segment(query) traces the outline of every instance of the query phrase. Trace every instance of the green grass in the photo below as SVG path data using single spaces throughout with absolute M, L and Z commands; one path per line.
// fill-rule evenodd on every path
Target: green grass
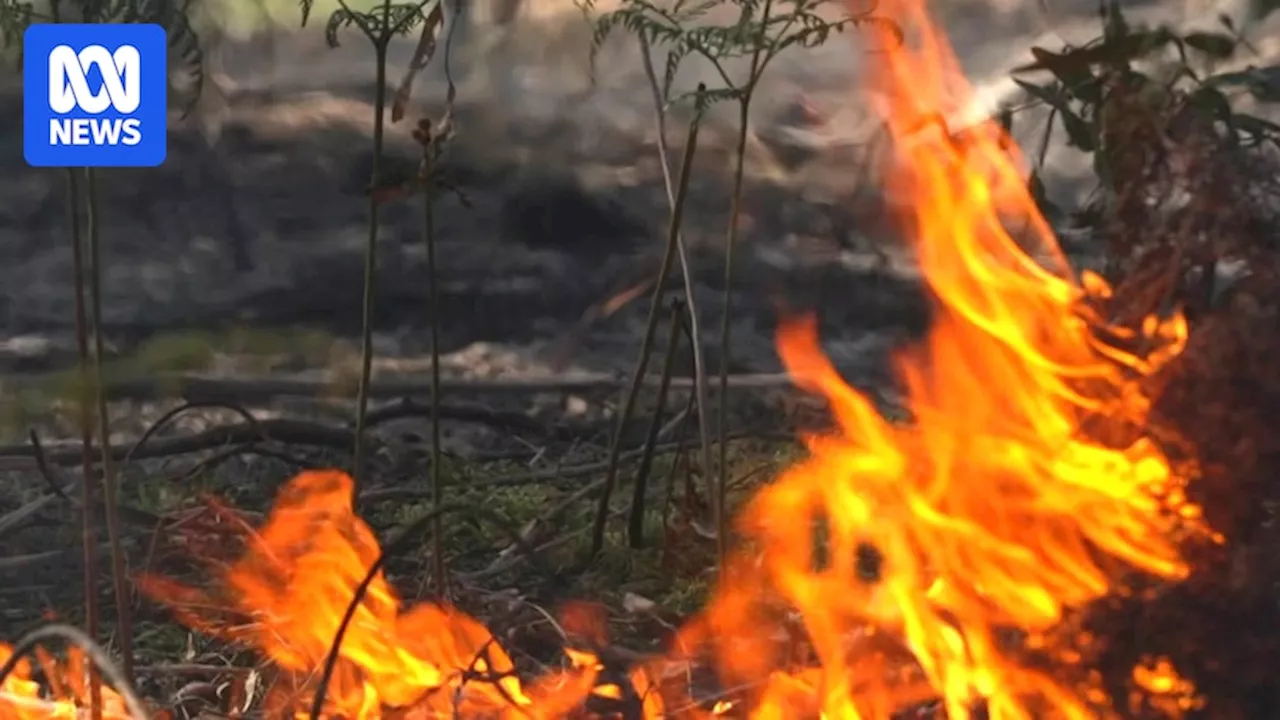
M 247 328 L 234 328 L 223 332 L 191 331 L 162 333 L 141 343 L 127 355 L 106 360 L 103 365 L 103 375 L 107 381 L 209 370 L 218 357 L 232 357 L 243 372 L 268 372 L 283 367 L 294 367 L 310 358 L 325 358 L 338 341 L 328 334 L 312 330 L 259 330 Z M 0 442 L 21 442 L 29 428 L 51 420 L 72 421 L 81 381 L 77 369 L 72 368 L 16 378 L 0 378 L 0 393 L 5 399 L 0 405 Z

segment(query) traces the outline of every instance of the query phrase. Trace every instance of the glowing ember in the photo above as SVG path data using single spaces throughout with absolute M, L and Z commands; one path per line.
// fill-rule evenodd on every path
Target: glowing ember
M 904 221 L 938 311 L 930 335 L 895 358 L 914 422 L 906 426 L 885 421 L 867 398 L 844 383 L 821 351 L 813 318 L 790 320 L 779 330 L 779 353 L 799 385 L 826 396 L 838 421 L 839 434 L 808 438 L 811 456 L 759 492 L 737 521 L 740 551 L 725 568 L 707 609 L 679 632 L 669 657 L 633 669 L 625 680 L 590 652 L 570 649 L 563 671 L 522 685 L 509 657 L 481 624 L 453 609 L 427 604 L 406 609 L 379 573 L 351 619 L 327 693 L 325 717 L 563 717 L 589 704 L 630 702 L 644 717 L 888 718 L 898 711 L 936 701 L 953 720 L 970 717 L 981 706 L 989 718 L 1091 718 L 1111 712 L 1078 663 L 1080 638 L 1062 638 L 1064 614 L 1124 588 L 1123 578 L 1136 573 L 1177 580 L 1188 572 L 1175 546 L 1178 531 L 1199 526 L 1199 509 L 1185 501 L 1180 479 L 1144 429 L 1148 406 L 1137 382 L 1180 351 L 1187 331 L 1182 317 L 1148 319 L 1138 331 L 1109 327 L 1082 302 L 1109 292 L 1101 279 L 1086 275 L 1077 286 L 1024 185 L 1018 152 L 993 124 L 952 139 L 936 120 L 972 96 L 946 43 L 932 29 L 918 0 L 888 0 L 881 11 L 904 26 L 907 42 L 871 59 L 900 161 L 886 183 L 913 208 Z M 323 663 L 356 588 L 379 553 L 375 537 L 350 507 L 351 480 L 337 471 L 302 474 L 287 485 L 268 519 L 211 595 L 151 577 L 143 585 L 193 627 L 261 650 L 280 671 L 264 704 L 267 717 L 307 716 Z M 1194 691 L 1165 661 L 1134 669 L 1133 685 L 1166 698 L 1171 714 L 1192 707 Z M 701 709 L 671 679 L 701 660 L 711 660 L 723 687 L 747 690 Z M 1145 348 L 1140 357 L 1100 343 L 1103 334 Z M 30 689 L 17 677 L 10 695 Z M 1016 242 L 1005 227 L 1026 228 Z

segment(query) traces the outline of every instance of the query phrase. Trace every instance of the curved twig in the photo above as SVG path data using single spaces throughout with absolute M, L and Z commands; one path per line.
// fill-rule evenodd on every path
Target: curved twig
M 175 482 L 186 481 L 191 479 L 201 472 L 207 472 L 221 464 L 241 455 L 254 453 L 257 448 L 254 442 L 231 446 L 218 451 L 212 455 L 204 458 L 168 480 Z
M 536 553 L 502 515 L 486 507 L 460 503 L 454 503 L 436 507 L 402 529 L 398 535 L 387 543 L 356 589 L 346 609 L 325 661 L 322 674 L 309 713 L 310 720 L 322 720 L 321 714 L 329 683 L 336 668 L 342 641 L 358 607 L 366 595 L 371 584 L 383 569 L 390 556 L 399 551 L 411 539 L 419 535 L 440 517 L 451 512 L 466 512 L 485 519 L 509 537 L 515 547 L 529 558 L 530 562 L 545 571 L 544 564 Z
M 29 429 L 28 435 L 39 474 L 52 491 L 54 495 L 64 500 L 73 502 L 64 490 L 59 486 L 50 466 L 38 436 L 34 429 Z
M 225 401 L 196 401 L 175 409 L 159 420 L 126 452 L 122 447 L 110 448 L 112 460 L 125 462 L 171 456 L 213 449 L 230 444 L 265 441 L 347 450 L 351 444 L 352 428 L 334 426 L 307 420 L 284 418 L 255 419 L 245 411 L 248 422 L 229 425 L 217 425 L 196 433 L 160 439 L 153 436 L 160 426 L 181 411 L 201 407 L 221 407 L 235 410 L 235 404 Z M 573 426 L 552 426 L 519 414 L 491 410 L 477 405 L 441 405 L 440 417 L 446 420 L 487 424 L 504 430 L 546 434 L 559 438 L 575 436 Z M 25 443 L 20 445 L 0 446 L 0 467 L 6 458 L 33 458 L 38 465 L 42 458 L 49 467 L 71 465 L 80 462 L 80 447 L 60 443 L 51 447 Z M 415 417 L 429 410 L 411 399 L 369 411 L 365 428 L 392 420 Z M 95 444 L 90 450 L 101 453 Z
M 124 456 L 123 462 L 127 464 L 133 456 L 150 438 L 167 424 L 181 414 L 194 409 L 217 408 L 230 410 L 243 417 L 248 425 L 258 428 L 258 421 L 247 409 L 240 405 L 227 401 L 189 401 L 165 413 L 150 425 L 136 441 Z
M 497 691 L 509 705 L 520 710 L 523 715 L 529 716 L 528 711 L 517 703 L 516 699 L 510 695 L 500 681 L 515 674 L 511 672 L 499 673 L 487 668 L 492 668 L 493 664 L 490 654 L 490 648 L 497 644 L 497 637 L 491 634 L 473 656 L 467 667 L 462 670 L 460 674 L 462 679 L 454 693 L 455 718 L 459 717 L 456 708 L 460 706 L 463 692 L 468 681 L 474 679 L 486 682 L 494 686 Z M 486 671 L 481 671 L 476 668 L 483 661 Z
M 216 449 L 228 445 L 265 441 L 321 447 L 345 451 L 350 446 L 353 430 L 305 420 L 273 418 L 258 420 L 251 424 L 218 425 L 197 433 L 152 441 L 134 453 L 134 460 L 158 458 Z M 78 462 L 78 450 L 68 444 L 57 448 L 43 448 L 49 465 L 70 465 Z M 31 458 L 35 454 L 29 445 L 0 446 L 0 461 L 6 458 Z M 125 456 L 124 448 L 116 447 L 111 450 L 113 460 L 122 460 Z M 98 452 L 97 446 L 91 446 L 91 451 Z

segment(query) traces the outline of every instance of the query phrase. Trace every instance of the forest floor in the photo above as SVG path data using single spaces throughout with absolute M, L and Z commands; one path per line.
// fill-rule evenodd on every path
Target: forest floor
M 511 53 L 538 52 L 542 74 L 465 67 L 449 168 L 466 188 L 471 208 L 444 198 L 438 208 L 445 490 L 449 501 L 484 507 L 507 520 L 504 528 L 462 521 L 446 523 L 445 552 L 454 602 L 487 624 L 526 669 L 552 662 L 558 643 L 549 615 L 569 599 L 587 599 L 607 607 L 612 641 L 635 654 L 653 650 L 705 599 L 716 548 L 687 385 L 694 368 L 685 342 L 674 358 L 677 385 L 661 406 L 650 384 L 623 443 L 623 470 L 604 553 L 588 571 L 570 573 L 586 551 L 620 396 L 639 349 L 648 296 L 589 324 L 582 318 L 654 275 L 668 215 L 646 91 L 630 67 L 597 87 L 547 87 L 565 61 L 539 46 Z M 113 444 L 120 456 L 122 534 L 130 567 L 199 583 L 210 572 L 191 547 L 219 541 L 207 497 L 259 518 L 288 479 L 309 468 L 349 467 L 359 328 L 371 108 L 368 66 L 347 47 L 328 52 L 315 32 L 279 35 L 272 54 L 287 58 L 265 83 L 253 63 L 262 47 L 225 40 L 222 95 L 171 134 L 168 162 L 158 169 L 105 171 L 100 175 L 104 295 Z M 734 289 L 729 479 L 733 506 L 802 454 L 796 432 L 825 422 L 823 405 L 792 389 L 774 352 L 778 307 L 819 312 L 825 349 L 848 380 L 894 410 L 887 354 L 929 324 L 927 302 L 890 222 L 894 202 L 876 189 L 875 123 L 849 83 L 848 49 L 787 65 L 760 105 Z M 77 433 L 74 317 L 64 175 L 20 166 L 20 102 L 0 101 L 0 196 L 0 638 L 15 638 L 53 617 L 81 624 Z M 384 207 L 374 332 L 376 392 L 370 468 L 357 511 L 381 539 L 429 511 L 429 286 L 417 199 Z M 719 119 L 703 132 L 685 225 L 709 368 L 722 364 L 718 341 L 732 127 Z M 133 607 L 139 688 L 146 697 L 172 704 L 195 683 L 216 684 L 256 663 L 174 622 L 166 611 L 140 596 Z M 1045 31 L 1023 10 L 1006 11 L 1009 42 L 992 41 L 990 23 L 966 19 L 981 3 L 961 3 L 950 23 L 980 90 L 1000 96 L 1013 48 L 1080 34 L 1094 2 Z M 413 169 L 412 121 L 441 113 L 442 77 L 426 74 L 407 118 L 387 133 L 391 173 Z M 651 417 L 660 410 L 662 424 L 648 477 L 644 549 L 631 549 L 623 531 Z M 390 559 L 387 575 L 409 602 L 430 596 L 430 544 L 425 536 Z M 1081 166 L 1058 147 L 1045 178 L 1062 197 L 1078 198 Z M 513 531 L 536 548 L 538 562 L 522 562 L 508 536 Z M 1097 252 L 1063 234 L 1074 260 L 1095 263 Z M 1040 131 L 1034 114 L 1014 133 L 1026 142 Z M 144 443 L 138 441 L 160 420 L 190 404 Z M 661 367 L 667 347 L 659 342 L 649 367 Z M 1134 12 L 1164 13 L 1160 3 L 1143 3 Z M 392 60 L 403 68 L 407 48 L 397 45 Z M 625 47 L 605 59 L 624 63 Z

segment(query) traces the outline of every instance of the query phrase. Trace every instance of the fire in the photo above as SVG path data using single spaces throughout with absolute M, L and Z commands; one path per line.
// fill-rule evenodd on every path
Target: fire
M 911 202 L 905 226 L 937 309 L 928 338 L 894 358 L 914 420 L 909 426 L 886 422 L 867 397 L 846 385 L 820 350 L 813 318 L 787 322 L 779 332 L 779 353 L 797 383 L 829 399 L 840 433 L 807 439 L 812 455 L 757 494 L 739 518 L 738 529 L 749 551 L 728 568 L 703 618 L 686 631 L 685 645 L 712 643 L 725 683 L 763 688 L 755 701 L 759 717 L 791 716 L 797 706 L 825 716 L 881 718 L 923 697 L 938 696 L 951 719 L 971 717 L 981 703 L 991 718 L 1094 717 L 1102 712 L 1097 694 L 1057 678 L 1045 665 L 1071 665 L 1076 650 L 1051 634 L 1069 611 L 1125 588 L 1123 578 L 1134 571 L 1176 580 L 1189 572 L 1177 549 L 1178 532 L 1199 524 L 1199 511 L 1183 494 L 1183 481 L 1145 429 L 1149 403 L 1137 382 L 1182 350 L 1187 330 L 1183 317 L 1149 318 L 1136 331 L 1109 327 L 1088 302 L 1109 292 L 1101 277 L 1086 275 L 1078 286 L 1028 192 L 1018 151 L 994 123 L 953 138 L 940 120 L 971 96 L 954 56 L 915 0 L 895 0 L 880 7 L 905 30 L 905 44 L 872 59 L 899 161 L 888 185 Z M 794 615 L 813 648 L 816 666 L 800 678 L 781 661 L 775 628 L 783 615 Z M 1104 333 L 1147 349 L 1140 357 L 1099 342 Z M 1015 239 L 1005 228 L 1022 226 L 1027 237 Z M 797 683 L 806 702 L 796 705 Z
M 32 663 L 26 659 L 19 661 L 11 674 L 0 682 L 0 720 L 68 720 L 84 716 L 83 708 L 88 707 L 91 692 L 86 657 L 83 651 L 73 647 L 64 663 L 39 648 L 35 654 L 37 664 L 46 681 L 43 685 L 34 679 Z M 123 698 L 105 685 L 102 689 L 101 717 L 107 720 L 126 720 L 130 717 Z M 0 642 L 0 667 L 12 658 L 13 648 Z
M 880 10 L 904 28 L 905 40 L 871 59 L 900 162 L 885 181 L 912 209 L 903 219 L 937 310 L 929 337 L 894 358 L 913 420 L 901 425 L 885 420 L 866 396 L 844 383 L 819 347 L 814 318 L 784 321 L 777 337 L 781 357 L 798 384 L 829 399 L 839 432 L 806 438 L 811 455 L 756 494 L 737 520 L 738 546 L 705 610 L 680 631 L 668 655 L 614 677 L 596 652 L 571 647 L 562 670 L 525 685 L 517 678 L 513 661 L 481 623 L 448 606 L 424 604 L 405 609 L 385 577 L 377 572 L 351 617 L 327 687 L 324 717 L 563 717 L 591 703 L 633 701 L 644 717 L 887 718 L 906 708 L 937 702 L 952 720 L 984 714 L 998 720 L 1038 717 L 1095 718 L 1113 713 L 1078 661 L 1088 636 L 1064 637 L 1060 630 L 1069 614 L 1108 594 L 1127 592 L 1126 580 L 1141 574 L 1176 581 L 1189 572 L 1177 548 L 1179 532 L 1201 529 L 1200 512 L 1184 495 L 1182 478 L 1145 428 L 1149 404 L 1140 381 L 1182 349 L 1187 330 L 1183 317 L 1148 318 L 1136 329 L 1109 326 L 1095 306 L 1110 290 L 1096 275 L 1075 280 L 1025 187 L 1022 159 L 1010 139 L 991 123 L 954 138 L 939 121 L 972 97 L 948 45 L 926 18 L 922 0 L 886 0 Z M 197 591 L 154 577 L 143 584 L 192 627 L 260 650 L 279 671 L 265 701 L 265 715 L 307 717 L 327 655 L 358 586 L 380 553 L 377 541 L 351 508 L 351 480 L 339 472 L 311 472 L 292 479 L 238 561 L 222 569 L 214 592 Z M 684 664 L 710 659 L 723 687 L 749 690 L 701 709 L 669 681 Z M 1136 685 L 1175 696 L 1173 711 L 1187 707 L 1193 691 L 1166 662 L 1134 669 Z M 30 689 L 23 675 L 4 688 L 11 696 Z
M 169 604 L 188 626 L 263 651 L 280 673 L 263 703 L 267 717 L 307 717 L 324 663 L 357 589 L 380 554 L 379 546 L 370 528 L 355 515 L 351 503 L 353 485 L 349 476 L 337 471 L 304 472 L 286 484 L 262 529 L 245 535 L 246 549 L 238 561 L 223 570 L 215 595 L 151 576 L 143 577 L 143 590 Z M 406 610 L 381 571 L 374 575 L 346 627 L 335 667 L 326 689 L 325 717 L 370 719 L 383 717 L 383 708 L 411 708 L 428 716 L 561 718 L 591 695 L 610 700 L 622 692 L 616 685 L 597 682 L 603 666 L 591 652 L 568 650 L 568 667 L 525 688 L 516 677 L 514 663 L 490 633 L 477 621 L 445 605 L 421 604 Z M 637 675 L 630 680 L 633 687 L 643 687 L 646 679 Z

